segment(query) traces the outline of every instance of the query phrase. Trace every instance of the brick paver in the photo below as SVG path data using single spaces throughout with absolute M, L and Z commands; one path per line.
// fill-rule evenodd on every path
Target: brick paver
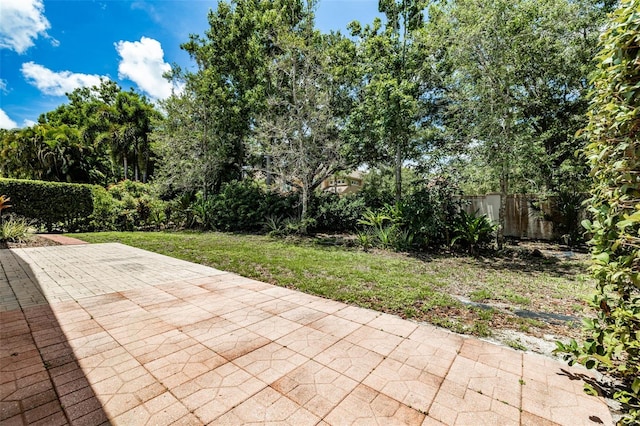
M 581 425 L 612 424 L 611 414 L 603 400 L 582 393 L 586 369 L 572 368 L 544 356 L 521 352 L 389 315 L 332 301 L 119 244 L 95 244 L 0 250 L 0 424 L 93 425 L 105 424 L 128 425 L 271 424 L 311 425 L 390 424 L 427 425 L 543 425 Z

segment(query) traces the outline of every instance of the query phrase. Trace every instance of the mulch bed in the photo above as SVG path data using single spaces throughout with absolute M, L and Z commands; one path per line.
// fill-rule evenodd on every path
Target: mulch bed
M 17 242 L 0 242 L 0 249 L 21 248 L 28 248 L 39 247 L 54 246 L 61 245 L 56 242 L 46 238 L 36 235 L 32 235 L 27 241 L 19 243 Z

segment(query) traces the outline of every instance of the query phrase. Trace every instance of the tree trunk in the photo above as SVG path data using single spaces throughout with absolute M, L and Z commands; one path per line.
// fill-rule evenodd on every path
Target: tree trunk
M 271 188 L 273 182 L 271 171 L 271 157 L 270 155 L 266 155 L 266 184 L 268 188 Z M 272 145 L 273 147 L 273 143 L 272 141 Z
M 128 167 L 127 158 L 125 154 L 123 157 L 124 179 L 125 180 L 129 179 L 128 178 Z
M 147 148 L 145 152 L 144 161 L 143 179 L 143 183 L 147 183 L 148 175 L 149 154 L 149 149 Z
M 399 204 L 401 200 L 402 194 L 402 152 L 400 144 L 396 147 L 395 166 L 395 193 L 396 203 Z
M 506 211 L 507 198 L 508 184 L 508 178 L 507 173 L 503 170 L 500 175 L 500 200 L 498 226 L 496 241 L 498 250 L 502 250 L 504 245 L 504 231 L 506 220 L 505 221 Z
M 302 190 L 302 202 L 301 221 L 300 232 L 307 235 L 307 229 L 306 222 L 308 211 L 309 193 L 308 184 L 303 183 L 301 190 Z

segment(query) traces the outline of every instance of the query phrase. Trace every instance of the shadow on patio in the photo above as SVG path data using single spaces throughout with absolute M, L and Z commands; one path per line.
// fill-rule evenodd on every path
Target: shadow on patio
M 72 345 L 70 341 L 74 339 L 76 344 L 83 339 L 91 339 L 91 329 L 98 330 L 97 325 L 75 301 L 55 304 L 55 312 L 46 299 L 33 271 L 15 252 L 4 248 L 0 253 L 1 272 L 0 279 L 0 421 L 3 425 L 30 424 L 62 425 L 66 424 L 83 425 L 109 424 L 107 416 L 93 390 L 78 361 L 75 351 L 83 351 L 82 345 Z M 64 312 L 65 324 L 60 324 L 60 312 Z M 84 350 L 83 357 L 92 355 Z

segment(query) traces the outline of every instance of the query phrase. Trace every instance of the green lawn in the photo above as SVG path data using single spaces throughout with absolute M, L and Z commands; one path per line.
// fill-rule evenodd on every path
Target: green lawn
M 586 274 L 585 259 L 560 260 L 552 258 L 540 259 L 516 255 L 491 258 L 476 258 L 468 256 L 436 255 L 414 257 L 404 254 L 384 252 L 366 253 L 361 250 L 315 244 L 312 240 L 287 241 L 261 236 L 217 233 L 165 232 L 152 233 L 138 232 L 110 232 L 72 235 L 91 243 L 118 242 L 239 274 L 248 277 L 353 304 L 399 315 L 406 318 L 428 321 L 462 332 L 486 335 L 495 327 L 527 330 L 546 326 L 538 322 L 525 320 L 496 311 L 486 312 L 460 304 L 451 294 L 463 295 L 475 301 L 503 304 L 519 308 L 575 315 L 580 315 L 585 305 L 584 300 L 591 292 L 592 284 Z

